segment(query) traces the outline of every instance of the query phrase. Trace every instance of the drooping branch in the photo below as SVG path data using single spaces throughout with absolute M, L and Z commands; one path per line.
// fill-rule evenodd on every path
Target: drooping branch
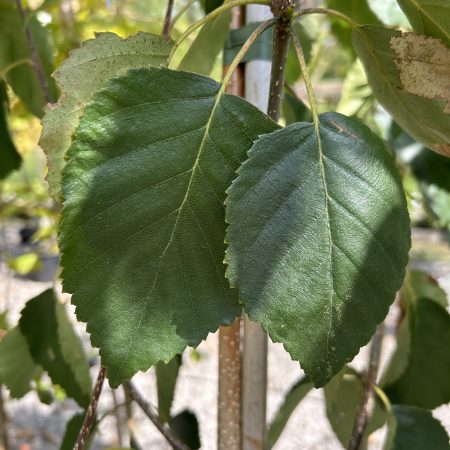
M 17 5 L 23 24 L 27 40 L 31 53 L 33 63 L 33 67 L 35 71 L 39 81 L 45 102 L 48 103 L 52 103 L 53 99 L 51 97 L 46 77 L 43 68 L 41 59 L 38 51 L 36 43 L 31 30 L 27 22 L 25 11 L 23 7 L 22 0 L 17 0 Z
M 102 366 L 100 369 L 90 402 L 87 410 L 84 422 L 74 447 L 74 450 L 83 450 L 85 447 L 87 439 L 88 438 L 95 420 L 96 413 L 98 401 L 101 393 L 106 373 L 106 367 Z
M 153 410 L 152 406 L 145 400 L 133 384 L 129 381 L 124 383 L 123 384 L 124 388 L 127 393 L 139 406 L 145 414 L 159 431 L 171 446 L 176 450 L 189 450 L 189 448 L 182 442 L 179 439 L 173 432 L 168 425 L 162 422 L 159 417 L 157 412 Z
M 368 423 L 369 415 L 370 403 L 373 396 L 374 386 L 376 382 L 380 360 L 382 343 L 384 332 L 384 325 L 380 323 L 373 337 L 370 351 L 368 368 L 362 397 L 360 406 L 357 412 L 348 446 L 348 450 L 359 450 L 363 436 Z

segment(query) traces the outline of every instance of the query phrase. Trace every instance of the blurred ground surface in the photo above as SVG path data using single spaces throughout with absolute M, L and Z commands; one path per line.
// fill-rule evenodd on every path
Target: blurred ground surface
M 217 334 L 213 334 L 197 348 L 202 358 L 198 361 L 191 357 L 189 351 L 185 352 L 176 391 L 173 414 L 188 408 L 196 414 L 200 422 L 202 449 L 211 450 L 216 449 L 217 343 Z M 8 429 L 11 441 L 11 450 L 57 450 L 67 422 L 78 408 L 72 401 L 55 402 L 51 405 L 42 405 L 33 391 L 20 400 L 6 400 L 6 407 L 9 418 Z M 283 434 L 275 446 L 275 450 L 338 450 L 342 448 L 329 425 L 324 412 L 323 394 L 321 390 L 313 390 L 294 412 Z M 414 242 L 411 266 L 425 270 L 438 279 L 441 285 L 450 293 L 450 249 L 438 233 L 416 230 L 414 234 Z M 292 361 L 281 345 L 269 343 L 268 418 L 272 418 L 290 387 L 302 374 L 298 364 Z M 10 306 L 11 322 L 16 323 L 21 309 L 27 300 L 41 292 L 52 284 L 12 278 L 4 264 L 0 268 L 0 307 Z M 150 422 L 136 407 L 134 425 L 139 442 L 144 450 L 167 449 L 167 445 Z M 115 417 L 107 415 L 101 422 L 93 447 L 97 450 L 118 446 Z M 137 386 L 152 402 L 156 404 L 156 387 L 154 374 L 152 369 L 145 374 L 140 373 L 135 378 Z M 394 346 L 394 339 L 391 324 L 395 322 L 396 310 L 393 306 L 387 320 L 386 334 L 384 339 L 382 361 L 387 360 Z M 111 390 L 106 386 L 99 405 L 99 418 L 113 408 L 114 402 Z M 450 433 L 450 405 L 444 405 L 434 412 Z M 370 449 L 381 449 L 385 430 L 380 430 L 371 436 Z M 365 346 L 352 363 L 357 368 L 365 368 L 368 352 Z M 94 355 L 83 324 L 76 324 L 90 356 Z M 123 403 L 122 391 L 118 391 L 116 402 Z M 14 244 L 15 238 L 13 234 L 7 236 L 9 244 Z M 92 378 L 96 377 L 99 367 L 92 367 Z M 68 304 L 68 309 L 74 321 L 73 307 Z M 122 406 L 118 412 L 123 418 L 124 412 Z

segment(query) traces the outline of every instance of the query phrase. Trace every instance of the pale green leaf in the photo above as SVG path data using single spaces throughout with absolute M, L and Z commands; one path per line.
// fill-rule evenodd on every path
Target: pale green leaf
M 114 386 L 161 360 L 168 361 L 188 345 L 196 345 L 221 324 L 229 324 L 240 311 L 236 292 L 230 289 L 224 275 L 225 228 L 223 204 L 225 193 L 248 150 L 260 134 L 273 131 L 277 126 L 257 109 L 238 97 L 224 95 L 219 98 L 219 85 L 212 80 L 199 75 L 160 68 L 131 70 L 126 76 L 112 80 L 86 110 L 68 154 L 68 161 L 63 178 L 64 204 L 60 234 L 64 289 L 74 294 L 72 298 L 79 320 L 86 322 L 93 344 L 100 348 L 103 363 L 108 367 L 108 377 Z
M 42 366 L 48 373 L 53 383 L 61 386 L 68 396 L 72 397 L 81 406 L 88 406 L 91 392 L 91 384 L 88 365 L 81 342 L 67 316 L 63 305 L 59 303 L 53 290 L 49 289 L 36 297 L 28 301 L 22 312 L 19 322 L 20 331 L 25 337 L 34 361 Z
M 350 116 L 357 114 L 372 95 L 372 91 L 369 85 L 361 62 L 357 58 L 348 71 L 343 85 L 341 97 L 337 106 L 336 111 L 342 114 Z
M 273 341 L 282 343 L 294 359 L 299 361 L 316 386 L 322 386 L 368 342 L 376 327 L 384 318 L 403 280 L 410 242 L 409 220 L 400 179 L 392 159 L 379 138 L 358 121 L 335 113 L 321 115 L 318 133 L 312 124 L 302 123 L 294 124 L 258 140 L 249 153 L 250 157 L 240 169 L 239 176 L 228 191 L 227 210 L 228 232 L 227 273 L 232 285 L 240 288 L 242 302 L 251 319 L 261 322 Z
M 423 297 L 414 297 L 407 310 L 406 318 L 409 329 L 409 348 L 400 347 L 393 356 L 394 365 L 397 353 L 402 350 L 408 354 L 407 364 L 402 373 L 393 383 L 388 384 L 384 388 L 392 403 L 398 403 L 416 406 L 428 409 L 432 409 L 450 401 L 450 386 L 448 382 L 450 375 L 450 353 L 448 349 L 450 345 L 450 316 L 444 307 L 433 300 Z
M 227 10 L 216 17 L 204 25 L 179 65 L 179 69 L 193 72 L 205 75 L 209 75 L 213 69 L 218 55 L 222 50 L 229 31 L 231 20 L 231 11 Z
M 449 436 L 440 422 L 432 416 L 431 412 L 419 408 L 402 405 L 394 405 L 392 409 L 392 413 L 388 421 L 389 427 L 388 435 L 383 450 L 450 450 Z
M 12 398 L 22 398 L 31 388 L 30 384 L 33 379 L 39 372 L 39 367 L 34 362 L 30 353 L 27 342 L 17 326 L 9 331 L 5 337 L 0 341 L 0 383 L 5 384 L 9 390 Z
M 126 73 L 128 69 L 133 68 L 166 65 L 168 56 L 173 44 L 159 36 L 146 33 L 140 33 L 125 39 L 121 38 L 113 33 L 98 33 L 95 38 L 84 42 L 82 47 L 72 52 L 69 57 L 54 74 L 63 94 L 58 104 L 47 109 L 46 114 L 43 119 L 43 129 L 39 143 L 47 155 L 49 169 L 47 177 L 52 195 L 60 199 L 61 180 L 62 172 L 65 163 L 65 154 L 70 145 L 72 136 L 77 126 L 85 106 L 92 98 L 93 94 L 102 88 L 108 80 L 118 75 Z
M 375 26 L 365 26 L 356 28 L 353 33 L 353 41 L 355 49 L 365 68 L 367 77 L 375 95 L 380 103 L 407 132 L 416 139 L 434 150 L 447 156 L 450 156 L 450 122 L 448 90 L 445 91 L 446 74 L 450 63 L 450 50 L 445 51 L 443 46 L 431 41 L 424 42 L 423 37 L 411 34 L 403 34 L 399 31 Z M 418 70 L 415 77 L 410 76 L 416 66 Z M 443 91 L 445 93 L 441 100 L 437 99 Z M 427 59 L 422 61 L 425 50 L 427 54 Z
M 399 5 L 403 10 L 411 23 L 413 28 L 416 33 L 431 36 L 442 39 L 450 47 L 450 2 L 447 0 L 397 0 Z

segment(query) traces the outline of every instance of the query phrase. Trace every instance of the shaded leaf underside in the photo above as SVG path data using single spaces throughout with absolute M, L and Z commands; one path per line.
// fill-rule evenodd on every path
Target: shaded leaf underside
M 64 205 L 60 235 L 64 289 L 72 293 L 78 318 L 87 323 L 93 344 L 100 348 L 103 363 L 108 366 L 110 382 L 115 385 L 161 360 L 167 361 L 187 345 L 196 345 L 222 323 L 229 323 L 240 311 L 236 292 L 230 289 L 224 275 L 225 228 L 223 199 L 237 169 L 258 135 L 273 131 L 277 126 L 255 108 L 239 98 L 225 95 L 218 99 L 219 84 L 202 76 L 165 69 L 150 68 L 134 70 L 110 83 L 86 110 L 68 154 L 69 161 L 63 176 Z
M 381 141 L 366 127 L 357 121 L 335 113 L 320 115 L 320 140 L 312 124 L 302 123 L 292 125 L 262 138 L 256 142 L 229 191 L 227 200 L 228 242 L 226 261 L 232 286 L 239 286 L 244 306 L 251 319 L 260 321 L 273 340 L 282 343 L 294 359 L 299 361 L 316 386 L 324 385 L 371 337 L 377 324 L 382 321 L 402 282 L 410 243 L 408 214 L 399 176 Z

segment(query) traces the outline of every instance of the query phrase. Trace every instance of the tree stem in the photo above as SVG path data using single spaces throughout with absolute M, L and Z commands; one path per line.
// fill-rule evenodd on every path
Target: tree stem
M 267 110 L 270 117 L 276 122 L 279 120 L 282 95 L 284 87 L 285 71 L 287 58 L 290 42 L 290 24 L 293 11 L 293 7 L 290 0 L 279 0 L 272 2 L 272 11 L 277 18 L 273 33 L 272 64 L 268 106 Z
M 332 9 L 326 8 L 307 8 L 299 11 L 293 14 L 293 19 L 306 15 L 315 14 L 324 14 L 334 16 L 348 23 L 352 28 L 355 28 L 359 25 L 351 19 L 351 18 L 340 12 Z
M 26 35 L 27 40 L 32 56 L 33 66 L 39 81 L 42 91 L 44 99 L 46 103 L 52 103 L 52 99 L 50 94 L 46 77 L 43 68 L 40 56 L 38 51 L 37 46 L 30 28 L 28 24 L 25 12 L 22 4 L 22 0 L 16 0 L 18 9 L 23 23 Z
M 102 366 L 100 369 L 90 402 L 87 410 L 84 422 L 74 447 L 74 450 L 83 450 L 92 428 L 95 419 L 97 406 L 98 402 L 102 389 L 106 373 L 106 367 Z
M 241 444 L 242 419 L 241 412 L 241 351 L 240 347 L 241 339 L 241 318 L 239 315 L 230 326 L 222 326 L 219 330 L 219 361 L 218 382 L 219 386 L 218 395 L 218 450 L 241 450 Z M 244 93 L 244 67 L 241 63 L 235 70 L 225 91 L 231 94 L 242 97 Z M 244 7 L 236 7 L 231 10 L 232 14 L 231 29 L 238 29 L 244 25 Z M 224 77 L 230 67 L 224 65 L 223 71 Z
M 166 13 L 162 32 L 162 36 L 166 39 L 170 39 L 171 20 L 174 1 L 175 0 L 168 0 Z
M 159 431 L 171 446 L 176 450 L 190 450 L 184 443 L 180 441 L 178 437 L 172 431 L 169 426 L 161 421 L 156 411 L 154 411 L 150 404 L 145 400 L 133 384 L 130 381 L 123 383 L 123 385 L 125 390 L 128 394 L 139 406 L 145 414 Z
M 384 332 L 384 325 L 380 324 L 377 329 L 373 338 L 371 346 L 368 366 L 366 380 L 360 406 L 356 415 L 350 439 L 348 446 L 348 450 L 359 450 L 368 421 L 370 403 L 373 396 L 373 387 L 376 383 L 380 359 L 382 343 Z

